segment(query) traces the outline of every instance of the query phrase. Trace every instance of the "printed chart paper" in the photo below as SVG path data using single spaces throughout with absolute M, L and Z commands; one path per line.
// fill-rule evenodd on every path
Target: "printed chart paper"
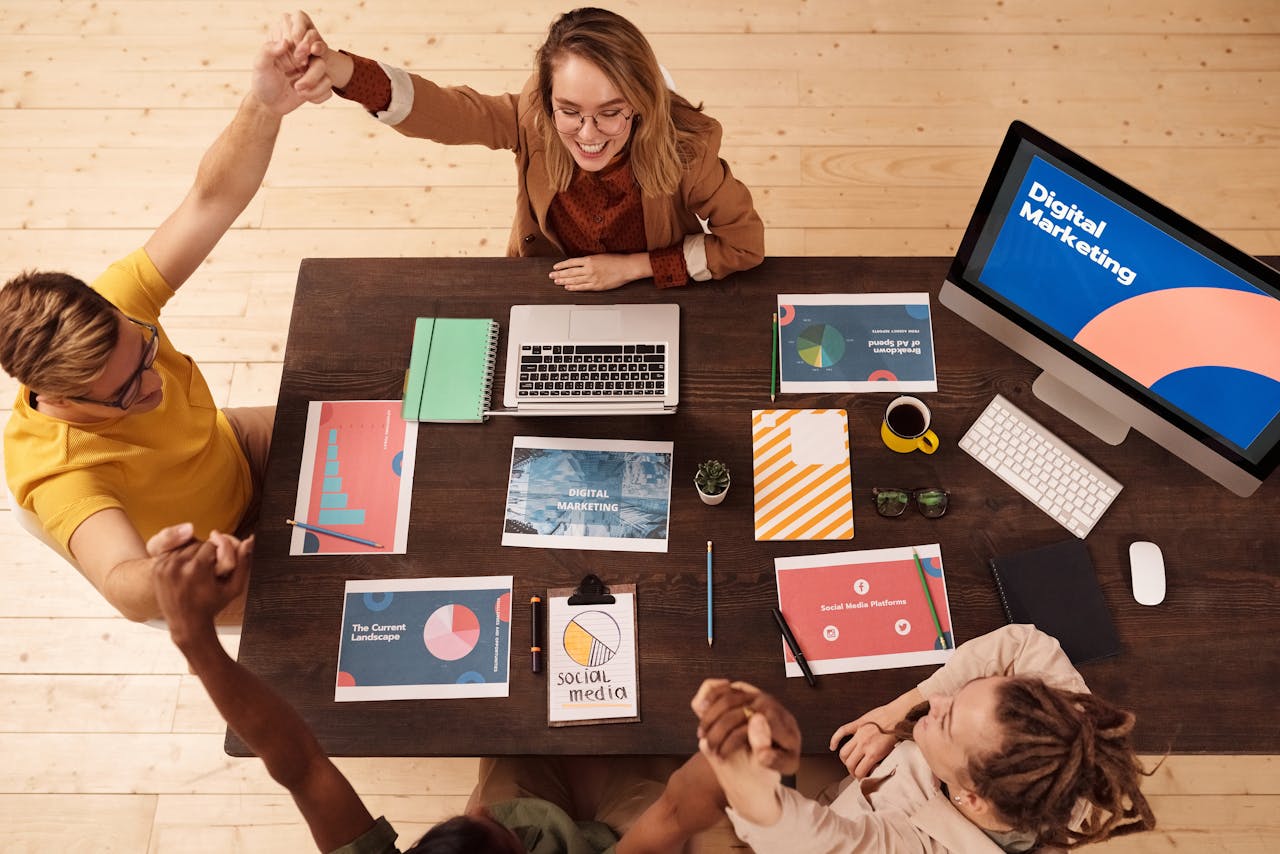
M 379 543 L 380 549 L 328 535 L 293 528 L 289 554 L 406 554 L 418 425 L 403 421 L 400 401 L 312 401 L 309 406 L 294 520 Z
M 570 590 L 549 591 L 549 618 L 548 721 L 552 727 L 608 721 L 639 721 L 635 587 L 631 585 L 610 588 L 616 603 L 569 606 Z
M 655 552 L 667 552 L 673 443 L 532 437 L 518 436 L 514 437 L 502 545 L 534 547 Z
M 509 677 L 512 576 L 446 578 L 355 580 L 346 582 L 335 696 L 335 701 L 504 697 L 509 695 Z
M 910 547 L 868 550 L 775 559 L 779 605 L 815 675 L 946 663 L 955 649 L 949 606 L 939 544 L 916 546 L 947 648 L 942 647 Z M 787 677 L 799 677 L 803 675 L 786 645 L 782 644 Z
M 752 411 L 752 455 L 754 495 L 754 528 L 756 540 L 822 540 L 849 539 L 854 536 L 850 458 L 847 413 L 842 409 L 773 409 Z
M 780 391 L 784 393 L 817 392 L 936 392 L 937 386 L 929 298 L 927 293 L 872 293 L 864 294 L 779 294 L 778 300 Z

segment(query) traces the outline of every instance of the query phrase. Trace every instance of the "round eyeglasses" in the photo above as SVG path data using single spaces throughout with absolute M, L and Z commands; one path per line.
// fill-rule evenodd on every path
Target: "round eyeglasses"
M 877 487 L 871 490 L 878 514 L 887 517 L 896 517 L 901 515 L 914 498 L 918 511 L 927 518 L 938 518 L 945 514 L 948 506 L 949 491 L 939 488 L 924 488 L 910 489 Z
M 553 119 L 557 131 L 564 134 L 577 134 L 582 128 L 589 117 L 599 132 L 608 136 L 615 136 L 622 133 L 636 113 L 626 113 L 621 109 L 602 110 L 593 115 L 583 114 L 575 110 L 563 108 L 553 110 Z

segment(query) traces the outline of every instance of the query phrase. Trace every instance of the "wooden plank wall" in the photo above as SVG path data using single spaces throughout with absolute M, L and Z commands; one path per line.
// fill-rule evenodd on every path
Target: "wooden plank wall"
M 1280 5 L 1273 0 L 1080 0 L 1067 4 L 1042 0 L 777 0 L 767 3 L 628 0 L 612 4 L 642 27 L 683 91 L 725 124 L 725 155 L 756 195 L 773 255 L 948 254 L 953 251 L 1006 125 L 1014 118 L 1027 120 L 1252 253 L 1280 254 Z M 79 576 L 26 535 L 0 510 L 0 817 L 7 851 L 155 852 L 307 850 L 309 841 L 290 801 L 255 762 L 223 756 L 219 718 L 163 633 L 118 619 Z M 64 269 L 88 279 L 139 244 L 184 195 L 199 158 L 245 91 L 253 52 L 284 5 L 245 0 L 3 0 L 0 7 L 0 243 L 6 277 L 27 266 Z M 263 190 L 167 312 L 170 334 L 201 363 L 222 405 L 274 402 L 297 262 L 305 256 L 494 255 L 503 252 L 514 191 L 509 154 L 408 142 L 337 98 L 289 117 Z M 485 91 L 520 86 L 548 23 L 568 3 L 457 0 L 367 0 L 313 5 L 312 11 L 330 43 Z M 1159 832 L 1108 846 L 1114 852 L 1262 852 L 1280 849 L 1280 780 L 1275 757 L 1172 757 L 1149 784 L 1161 824 Z M 384 811 L 407 837 L 461 808 L 474 776 L 474 759 L 341 761 L 376 814 Z M 17 385 L 0 374 L 1 422 Z

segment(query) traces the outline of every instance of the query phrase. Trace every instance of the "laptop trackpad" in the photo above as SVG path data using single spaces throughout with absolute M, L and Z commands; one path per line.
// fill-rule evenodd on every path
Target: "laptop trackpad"
M 614 310 L 577 310 L 570 313 L 569 340 L 619 340 L 622 336 L 621 312 Z

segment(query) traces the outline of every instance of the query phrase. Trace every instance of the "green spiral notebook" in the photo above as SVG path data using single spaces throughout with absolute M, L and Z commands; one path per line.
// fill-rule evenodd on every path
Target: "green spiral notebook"
M 402 414 L 406 421 L 435 422 L 479 422 L 486 419 L 491 393 L 500 324 L 491 319 L 445 318 L 417 318 L 403 399 Z

